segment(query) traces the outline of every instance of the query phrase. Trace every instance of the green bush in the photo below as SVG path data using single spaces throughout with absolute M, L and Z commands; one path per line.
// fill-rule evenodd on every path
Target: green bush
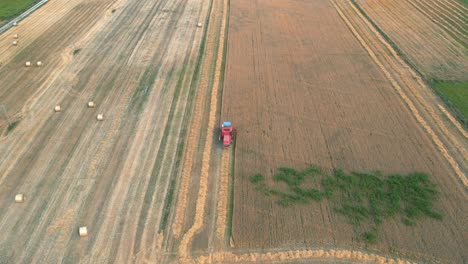
M 260 174 L 255 174 L 257 175 L 251 176 L 250 180 L 252 183 L 256 183 L 263 182 L 264 180 L 264 176 Z
M 313 201 L 320 201 L 325 198 L 329 200 L 336 212 L 345 216 L 348 222 L 356 226 L 366 223 L 374 226 L 375 230 L 363 234 L 364 241 L 371 243 L 376 241 L 378 232 L 377 227 L 385 219 L 393 217 L 398 214 L 402 216 L 401 221 L 408 226 L 415 226 L 416 220 L 427 217 L 439 220 L 443 219 L 443 215 L 433 210 L 434 204 L 440 196 L 435 184 L 431 182 L 427 174 L 415 172 L 404 176 L 400 175 L 391 175 L 385 178 L 381 172 L 369 173 L 354 172 L 348 173 L 341 169 L 337 169 L 333 174 L 328 175 L 315 166 L 310 166 L 301 172 L 291 168 L 283 167 L 278 168 L 278 172 L 273 176 L 273 180 L 278 183 L 285 183 L 287 187 L 286 191 L 271 188 L 264 182 L 265 178 L 259 174 L 250 177 L 250 181 L 256 185 L 256 190 L 270 196 L 278 197 L 277 203 L 285 207 L 297 204 L 307 204 Z M 318 188 L 303 188 L 302 186 L 306 179 L 312 176 L 321 178 L 316 184 Z

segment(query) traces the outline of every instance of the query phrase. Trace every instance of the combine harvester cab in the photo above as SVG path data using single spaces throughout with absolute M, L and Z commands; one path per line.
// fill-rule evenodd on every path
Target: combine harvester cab
M 229 147 L 232 143 L 234 137 L 236 133 L 236 130 L 233 128 L 232 123 L 228 121 L 225 121 L 221 124 L 219 134 L 219 138 L 220 142 L 222 139 L 223 143 L 224 148 L 225 147 Z

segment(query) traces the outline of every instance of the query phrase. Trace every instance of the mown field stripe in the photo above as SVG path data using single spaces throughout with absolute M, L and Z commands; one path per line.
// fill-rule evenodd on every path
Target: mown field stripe
M 230 183 L 230 177 L 234 177 L 231 174 L 233 169 L 231 161 L 234 159 L 233 153 L 235 142 L 235 138 L 229 150 L 223 150 L 221 161 L 220 179 L 219 183 L 217 212 L 216 231 L 217 236 L 222 242 L 225 238 L 227 227 L 227 219 L 230 215 L 229 210 L 230 208 L 229 203 L 231 202 L 230 197 L 230 192 L 231 188 Z M 224 45 L 221 70 L 219 89 L 219 103 L 217 107 L 221 110 L 221 119 L 224 120 L 222 116 L 222 105 L 224 86 L 226 64 L 228 44 L 228 38 L 224 37 Z M 229 15 L 226 15 L 225 18 L 225 29 L 224 36 L 228 36 L 229 24 Z M 226 13 L 229 14 L 230 10 L 230 3 L 228 0 L 227 5 Z M 232 214 L 231 216 L 231 222 L 232 220 Z
M 428 0 L 435 4 L 446 17 L 451 19 L 456 20 L 459 26 L 466 27 L 466 23 L 468 16 L 467 14 L 461 12 L 455 7 L 449 3 L 438 0 Z M 452 15 L 452 17 L 449 16 Z
M 166 155 L 170 131 L 173 129 L 175 111 L 179 101 L 182 88 L 182 82 L 186 72 L 186 65 L 188 61 L 188 54 L 184 59 L 182 69 L 178 72 L 179 76 L 175 88 L 163 134 L 157 151 L 155 163 L 154 162 L 150 178 L 147 184 L 142 206 L 140 210 L 140 214 L 138 218 L 138 223 L 135 238 L 135 243 L 133 247 L 133 254 L 137 253 L 140 249 L 141 239 L 148 216 L 150 207 L 156 190 L 156 184 L 160 177 L 163 158 Z M 139 86 L 140 88 L 135 91 L 132 98 L 137 106 L 136 112 L 140 113 L 147 101 L 147 97 L 141 95 L 141 89 L 152 88 L 159 71 L 160 70 L 151 72 L 151 66 L 145 73 Z M 178 4 L 178 6 L 175 11 L 179 16 L 171 20 L 172 25 L 167 28 L 173 28 L 182 15 L 186 5 L 185 6 L 186 0 Z M 166 90 L 169 86 L 175 72 L 175 65 L 173 65 L 167 76 L 162 88 Z M 167 29 L 165 33 L 169 34 L 170 33 Z M 155 10 L 155 12 L 159 9 L 159 5 Z M 168 47 L 166 43 L 165 50 Z
M 185 219 L 185 210 L 187 206 L 187 200 L 189 185 L 191 180 L 194 155 L 197 148 L 197 144 L 199 139 L 203 114 L 203 108 L 205 100 L 205 94 L 208 87 L 208 73 L 211 63 L 204 63 L 207 61 L 211 62 L 212 60 L 213 41 L 212 37 L 215 33 L 213 32 L 213 19 L 215 19 L 217 5 L 210 1 L 210 14 L 208 17 L 205 29 L 203 42 L 200 48 L 203 52 L 203 59 L 198 62 L 202 63 L 200 71 L 200 81 L 198 85 L 197 97 L 193 111 L 192 120 L 190 127 L 191 132 L 188 136 L 187 140 L 187 144 L 184 155 L 184 164 L 183 164 L 177 201 L 177 205 L 174 219 L 172 225 L 172 233 L 175 238 L 177 238 L 181 235 Z
M 232 237 L 232 224 L 234 209 L 234 198 L 235 176 L 235 152 L 236 146 L 235 141 L 232 147 L 232 148 L 230 167 L 229 184 L 228 210 L 227 214 L 227 218 L 226 238 L 230 241 Z
M 146 103 L 146 97 L 140 97 L 135 100 L 135 96 L 133 96 L 138 89 L 130 91 L 129 102 L 126 102 L 127 108 L 124 110 L 126 115 L 133 113 L 138 115 L 137 109 Z M 109 196 L 118 179 L 119 178 L 113 177 L 110 182 L 101 187 L 97 186 L 91 190 L 88 196 L 89 203 L 93 202 L 95 192 L 99 190 L 105 196 Z M 108 38 L 125 37 L 125 41 L 118 41 L 124 45 L 129 41 L 131 44 L 127 45 L 128 48 L 125 54 L 131 54 L 131 50 L 135 48 L 139 40 L 128 35 L 123 35 L 117 32 L 115 34 L 111 34 L 106 37 L 107 41 L 115 42 L 115 40 L 110 40 Z M 119 127 L 115 129 L 121 130 L 128 126 L 132 128 L 129 133 L 129 135 L 134 135 L 137 129 L 136 125 L 139 118 L 134 118 L 132 122 L 121 122 Z M 132 16 L 134 22 L 130 23 L 150 23 L 161 4 L 159 1 L 158 4 L 154 5 L 152 10 L 143 22 L 137 22 L 136 17 Z M 88 212 L 89 214 L 93 214 L 92 218 L 95 218 L 91 222 L 95 223 L 95 228 L 99 228 L 104 220 L 98 212 Z M 143 7 L 145 2 L 138 2 L 125 12 L 135 13 Z M 161 67 L 155 67 L 151 64 L 147 66 L 146 72 L 151 72 L 155 74 L 150 77 L 155 78 Z M 96 242 L 96 236 L 92 236 L 89 243 L 87 245 L 87 250 L 91 252 Z M 126 142 L 125 145 L 131 145 L 134 139 L 130 136 L 120 139 Z M 105 211 L 109 205 L 106 200 L 102 200 L 101 211 Z M 170 37 L 173 32 L 170 28 L 166 28 L 163 33 L 170 39 Z M 163 53 L 155 53 L 152 61 L 159 60 Z M 121 62 L 117 63 L 121 67 L 126 67 L 125 58 L 121 56 Z M 151 79 L 143 78 L 140 81 L 140 85 L 144 85 L 148 82 L 151 82 Z M 165 42 L 162 47 L 163 51 L 167 49 L 169 43 Z M 122 71 L 113 69 L 116 75 L 121 75 Z M 122 13 L 122 19 L 119 24 L 125 24 L 125 20 Z M 107 51 L 108 53 L 116 51 L 112 50 L 111 45 Z M 72 259 L 74 253 L 70 252 L 68 257 Z M 123 152 L 120 155 L 125 157 L 127 149 Z M 90 219 L 85 214 L 84 219 Z M 121 30 L 121 26 L 114 27 Z M 167 86 L 166 84 L 163 88 L 164 92 Z M 114 169 L 115 173 L 119 170 Z M 112 90 L 111 88 L 108 92 Z M 104 183 L 104 181 L 99 182 Z
M 449 28 L 444 24 L 436 19 L 421 7 L 411 1 L 408 2 L 413 6 L 421 13 L 441 29 L 449 35 L 461 45 L 466 49 L 467 47 L 468 49 L 468 44 L 461 38 L 464 35 L 454 30 Z
M 193 239 L 194 235 L 198 233 L 203 226 L 205 215 L 205 206 L 207 198 L 208 181 L 210 168 L 210 158 L 212 149 L 213 137 L 211 133 L 214 129 L 216 124 L 216 117 L 218 102 L 218 95 L 220 83 L 221 70 L 223 63 L 226 26 L 227 8 L 227 0 L 222 1 L 223 10 L 222 11 L 221 27 L 219 36 L 219 40 L 216 59 L 216 65 L 214 73 L 214 78 L 210 105 L 208 126 L 206 130 L 206 141 L 203 153 L 202 166 L 200 180 L 200 185 L 197 197 L 195 217 L 194 223 L 183 237 L 178 250 L 180 261 L 187 261 L 189 258 L 189 246 Z
M 205 44 L 207 35 L 207 31 L 208 27 L 205 27 L 203 33 L 201 42 L 198 51 L 198 55 L 196 60 L 192 78 L 190 82 L 190 87 L 189 91 L 187 104 L 183 120 L 183 124 L 188 124 L 192 116 L 190 113 L 193 112 L 193 107 L 195 99 L 197 95 L 197 87 L 200 76 L 201 68 L 200 68 L 204 54 Z M 164 204 L 164 209 L 161 223 L 159 229 L 160 232 L 164 232 L 166 229 L 168 219 L 171 212 L 171 207 L 173 204 L 175 188 L 176 188 L 178 180 L 174 177 L 171 181 L 167 195 Z M 177 148 L 176 161 L 175 166 L 177 170 L 174 175 L 178 175 L 181 171 L 180 165 L 182 164 L 182 159 L 184 152 L 187 139 L 188 125 L 184 125 L 179 135 L 180 139 Z M 206 19 L 205 25 L 207 25 L 209 21 L 209 15 Z

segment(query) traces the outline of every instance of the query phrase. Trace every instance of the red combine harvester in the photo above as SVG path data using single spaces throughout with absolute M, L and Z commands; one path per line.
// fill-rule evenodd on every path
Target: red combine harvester
M 223 143 L 224 148 L 225 147 L 229 147 L 231 144 L 236 134 L 236 130 L 233 128 L 232 123 L 228 121 L 224 121 L 221 125 L 220 127 L 219 134 L 219 138 L 220 142 L 222 139 Z

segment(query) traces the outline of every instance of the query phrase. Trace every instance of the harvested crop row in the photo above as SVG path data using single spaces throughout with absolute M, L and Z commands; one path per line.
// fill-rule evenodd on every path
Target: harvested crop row
M 222 6 L 222 12 L 219 14 L 222 15 L 221 26 L 219 32 L 219 38 L 214 75 L 213 86 L 211 96 L 208 125 L 206 131 L 206 139 L 203 154 L 203 162 L 201 172 L 200 185 L 196 201 L 196 209 L 194 223 L 184 235 L 180 244 L 178 251 L 180 260 L 184 262 L 189 260 L 189 246 L 193 239 L 194 235 L 198 233 L 203 226 L 203 222 L 205 217 L 205 205 L 207 196 L 208 182 L 210 167 L 210 158 L 213 141 L 213 137 L 209 132 L 214 131 L 216 124 L 216 117 L 218 101 L 218 95 L 220 88 L 221 73 L 223 61 L 227 15 L 228 5 L 227 0 L 218 3 Z
M 195 153 L 200 136 L 204 107 L 206 99 L 205 95 L 209 85 L 210 77 L 209 75 L 211 64 L 210 62 L 214 59 L 213 51 L 216 44 L 215 41 L 218 28 L 209 22 L 209 25 L 205 42 L 204 61 L 201 71 L 200 81 L 195 104 L 193 111 L 190 129 L 192 131 L 187 138 L 187 145 L 185 149 L 182 167 L 182 171 L 180 181 L 181 181 L 178 193 L 175 215 L 172 226 L 172 233 L 176 239 L 182 234 L 185 222 L 185 218 L 189 188 L 193 167 L 193 162 Z M 214 1 L 210 14 L 210 21 L 216 20 L 216 17 L 219 12 L 219 4 Z
M 452 7 L 461 15 L 466 15 L 466 13 L 468 10 L 468 8 L 457 0 L 440 0 L 442 1 L 448 5 Z
M 461 39 L 462 43 L 466 43 L 468 38 L 464 29 L 460 25 L 452 26 L 451 23 L 455 23 L 446 17 L 442 16 L 440 11 L 432 9 L 430 4 L 429 7 L 424 1 L 420 1 L 416 0 L 415 2 L 409 0 L 409 3 L 415 7 L 419 11 L 432 21 L 437 25 L 445 30 L 449 33 Z
M 429 2 L 433 3 L 433 5 L 429 5 L 428 7 L 433 8 L 434 11 L 439 12 L 440 12 L 440 15 L 445 17 L 445 18 L 450 20 L 457 24 L 462 29 L 466 31 L 466 25 L 467 15 L 459 12 L 460 11 L 453 7 L 451 5 L 440 0 L 429 0 Z M 434 4 L 437 7 L 438 8 L 434 8 Z
M 395 2 L 385 2 L 372 0 L 368 1 L 356 1 L 366 14 L 393 42 L 426 79 L 433 79 L 462 81 L 466 79 L 466 73 L 462 70 L 468 66 L 468 61 L 467 56 L 464 51 L 466 49 L 460 43 L 436 24 L 417 10 L 414 5 L 407 1 Z
M 218 194 L 217 220 L 216 225 L 216 233 L 218 238 L 223 242 L 225 238 L 227 214 L 228 212 L 228 201 L 229 179 L 229 172 L 231 156 L 231 151 L 224 150 L 222 156 L 221 162 L 220 181 L 220 186 Z
M 330 259 L 337 260 L 365 262 L 384 264 L 402 264 L 417 263 L 397 258 L 389 258 L 373 254 L 350 250 L 321 249 L 319 250 L 294 250 L 281 252 L 261 253 L 253 253 L 239 254 L 228 252 L 220 252 L 207 256 L 203 256 L 196 259 L 195 263 L 268 263 L 287 262 L 305 260 L 326 260 Z

